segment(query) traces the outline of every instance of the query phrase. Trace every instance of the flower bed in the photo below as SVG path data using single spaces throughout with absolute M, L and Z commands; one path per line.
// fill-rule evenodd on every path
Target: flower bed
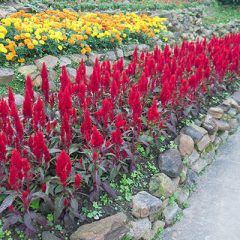
M 137 42 L 145 42 L 154 37 L 161 37 L 167 28 L 163 25 L 165 18 L 153 17 L 145 15 L 137 15 L 133 13 L 119 14 L 114 15 L 98 13 L 78 13 L 67 10 L 60 11 L 54 10 L 50 10 L 34 14 L 26 13 L 22 11 L 16 13 L 7 18 L 1 20 L 3 25 L 0 28 L 0 60 L 5 61 L 6 58 L 9 61 L 17 60 L 24 63 L 26 57 L 32 56 L 36 54 L 40 56 L 44 54 L 58 54 L 59 52 L 76 53 L 80 53 L 85 54 L 90 53 L 91 49 L 98 49 L 113 48 L 123 43 L 134 41 Z
M 41 198 L 40 205 L 44 201 L 54 213 L 55 220 L 62 219 L 66 221 L 72 221 L 77 218 L 82 219 L 81 209 L 83 205 L 83 199 L 97 200 L 102 192 L 106 192 L 114 199 L 118 194 L 118 189 L 113 189 L 111 183 L 119 180 L 120 176 L 133 172 L 138 162 L 137 149 L 139 145 L 143 147 L 149 146 L 153 156 L 157 155 L 161 149 L 162 136 L 176 136 L 178 121 L 191 114 L 196 115 L 199 110 L 199 106 L 206 98 L 234 83 L 234 77 L 239 75 L 240 47 L 240 34 L 235 34 L 220 38 L 214 38 L 208 42 L 185 42 L 171 50 L 167 45 L 162 52 L 157 46 L 152 53 L 139 53 L 135 50 L 132 60 L 125 69 L 122 58 L 112 65 L 108 61 L 100 62 L 96 59 L 91 76 L 87 80 L 85 65 L 82 61 L 77 72 L 76 81 L 71 83 L 65 67 L 62 68 L 59 91 L 51 93 L 49 89 L 47 66 L 43 64 L 41 93 L 38 97 L 34 94 L 30 77 L 26 81 L 25 97 L 22 109 L 18 110 L 15 104 L 14 95 L 10 88 L 7 102 L 3 97 L 0 102 L 0 125 L 1 129 L 0 138 L 1 156 L 0 178 L 1 194 L 5 198 L 0 206 L 0 213 L 5 212 L 4 229 L 14 224 L 19 224 L 25 228 L 27 235 L 37 231 L 37 224 L 46 224 L 46 220 L 39 212 L 34 212 L 32 203 Z

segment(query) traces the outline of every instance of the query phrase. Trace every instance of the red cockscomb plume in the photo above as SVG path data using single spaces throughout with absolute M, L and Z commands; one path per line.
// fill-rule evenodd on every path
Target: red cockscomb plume
M 69 156 L 65 151 L 66 150 L 62 150 L 58 157 L 58 158 L 56 162 L 56 173 L 58 177 L 59 177 L 62 184 L 65 188 L 67 185 L 67 180 L 71 172 L 72 166 L 71 160 Z
M 96 127 L 97 126 L 93 126 L 93 131 L 91 139 L 91 144 L 94 148 L 98 148 L 102 146 L 104 142 L 104 138 L 101 133 L 100 133 Z
M 123 141 L 121 135 L 121 131 L 118 127 L 115 132 L 112 132 L 112 137 L 111 137 L 113 145 L 114 144 L 121 145 Z
M 92 121 L 90 115 L 90 113 L 87 107 L 85 107 L 84 113 L 84 117 L 80 130 L 83 135 L 84 135 L 84 139 L 88 142 L 90 139 L 91 134 L 92 130 Z
M 39 97 L 38 96 L 38 100 L 36 104 L 34 105 L 33 110 L 33 126 L 35 131 L 37 131 L 39 128 L 40 125 L 42 129 L 43 128 L 45 127 L 46 120 L 46 116 L 44 111 L 42 99 Z
M 78 172 L 75 176 L 74 182 L 74 186 L 76 190 L 80 187 L 82 178 L 80 174 Z
M 23 113 L 24 119 L 31 118 L 32 116 L 32 101 L 29 91 L 26 89 L 25 93 L 25 97 L 24 98 L 22 111 Z
M 152 105 L 148 110 L 148 121 L 151 122 L 157 123 L 159 120 L 160 115 L 157 108 L 157 101 L 155 97 L 152 104 Z
M 33 89 L 32 80 L 30 75 L 29 74 L 26 78 L 26 82 L 25 86 L 26 90 L 29 92 L 32 102 L 34 99 L 34 93 Z
M 41 72 L 42 84 L 41 89 L 44 96 L 46 102 L 49 102 L 49 82 L 47 68 L 45 63 L 43 63 Z

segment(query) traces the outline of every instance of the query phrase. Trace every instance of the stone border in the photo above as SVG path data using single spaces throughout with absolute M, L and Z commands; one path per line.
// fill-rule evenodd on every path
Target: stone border
M 116 214 L 98 221 L 80 226 L 77 231 L 71 235 L 70 240 L 119 240 L 126 236 L 128 236 L 135 240 L 141 239 L 150 240 L 154 238 L 160 230 L 169 226 L 173 225 L 178 218 L 182 213 L 182 209 L 185 207 L 190 194 L 189 188 L 195 186 L 198 175 L 202 173 L 206 167 L 212 163 L 219 145 L 226 141 L 229 134 L 233 134 L 237 129 L 240 123 L 240 89 L 219 105 L 215 107 L 210 107 L 204 119 L 183 128 L 175 141 L 177 145 L 177 149 L 170 149 L 161 154 L 157 160 L 160 172 L 152 177 L 149 184 L 149 192 L 141 191 L 133 196 L 131 218 L 129 218 L 122 212 Z

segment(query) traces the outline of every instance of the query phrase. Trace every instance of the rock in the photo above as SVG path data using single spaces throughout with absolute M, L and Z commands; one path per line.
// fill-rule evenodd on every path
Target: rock
M 129 236 L 137 240 L 144 238 L 144 236 L 148 235 L 150 234 L 152 225 L 148 218 L 142 218 L 144 219 L 139 219 L 135 221 L 131 221 L 129 224 L 130 231 L 128 235 Z
M 231 96 L 232 99 L 236 101 L 239 106 L 240 104 L 240 90 L 236 92 Z
M 126 225 L 127 223 L 127 216 L 123 213 L 122 212 L 103 219 L 99 221 L 94 222 L 90 224 L 86 224 L 79 227 L 76 232 L 75 232 L 70 236 L 70 240 L 107 240 L 114 239 L 119 240 L 125 235 L 129 232 L 129 230 Z
M 63 56 L 61 57 L 60 58 L 60 67 L 64 66 L 71 65 L 72 61 L 72 60 L 67 57 Z
M 156 213 L 160 210 L 162 205 L 162 201 L 159 199 L 144 191 L 142 191 L 140 192 L 134 196 L 133 197 L 132 202 L 133 206 L 132 209 L 132 213 L 135 217 L 139 218 L 143 218 L 147 217 Z
M 44 231 L 43 233 L 42 231 L 42 240 L 59 240 L 61 239 L 55 236 L 55 235 L 48 231 Z
M 40 87 L 42 83 L 42 80 L 41 75 L 38 75 L 33 81 L 33 86 L 36 87 Z
M 67 67 L 67 72 L 71 82 L 75 82 L 76 74 L 77 70 L 76 72 L 76 69 L 69 67 Z
M 50 70 L 48 73 L 49 81 L 56 81 L 58 76 L 56 71 L 54 70 Z
M 217 126 L 219 131 L 226 131 L 230 130 L 231 127 L 230 127 L 229 123 L 223 120 L 215 120 L 215 122 Z
M 80 64 L 80 63 L 82 60 L 82 58 L 85 62 L 87 60 L 87 56 L 86 55 L 76 54 L 72 54 L 67 57 L 71 58 L 69 59 L 78 64 Z
M 89 78 L 93 71 L 93 67 L 89 66 L 86 66 L 86 76 Z
M 53 81 L 49 81 L 50 90 L 54 92 L 57 91 L 57 87 L 55 83 Z
M 143 237 L 144 240 L 151 240 L 156 239 L 153 237 L 155 237 L 157 233 L 158 235 L 159 230 L 164 229 L 165 223 L 164 221 L 158 220 L 154 222 L 153 225 L 152 230 L 145 234 Z
M 158 159 L 158 165 L 160 170 L 168 176 L 173 178 L 179 176 L 180 172 L 182 171 L 183 165 L 181 157 L 179 151 L 176 149 L 170 149 L 161 154 L 160 155 Z
M 200 157 L 200 154 L 194 149 L 192 153 L 189 157 L 188 159 L 188 163 L 190 164 L 191 167 Z
M 164 210 L 163 213 L 163 217 L 164 215 L 166 225 L 168 226 L 172 224 L 174 222 L 175 218 L 177 215 L 181 210 L 177 204 L 177 203 L 174 202 L 172 205 L 168 205 Z
M 180 134 L 179 139 L 179 144 L 178 148 L 181 155 L 182 156 L 188 156 L 192 154 L 194 147 L 194 142 L 190 136 L 184 134 Z
M 188 199 L 190 194 L 188 189 L 184 189 L 180 187 L 176 190 L 177 198 L 177 202 L 181 205 L 182 205 L 187 202 Z
M 166 198 L 172 195 L 176 189 L 175 185 L 169 177 L 163 173 L 160 173 L 155 175 L 150 179 L 149 188 L 149 192 L 153 195 L 157 197 L 164 197 Z
M 208 134 L 207 135 L 203 135 L 205 136 L 196 144 L 198 150 L 201 152 L 211 143 L 211 140 Z
M 22 106 L 23 105 L 24 97 L 22 95 L 18 94 L 16 94 L 15 97 L 15 102 L 16 106 Z
M 187 173 L 186 181 L 185 182 L 186 186 L 189 186 L 190 187 L 196 184 L 197 183 L 197 179 L 198 177 L 197 173 L 190 169 L 189 169 Z
M 211 152 L 208 153 L 204 156 L 206 157 L 201 158 L 192 165 L 192 170 L 199 174 L 201 172 L 209 165 L 211 164 L 214 158 L 214 154 Z
M 237 130 L 239 125 L 237 119 L 231 119 L 229 120 L 229 124 L 231 128 L 232 129 L 228 132 L 231 134 L 235 133 Z
M 223 109 L 222 109 L 219 107 L 211 107 L 208 111 L 208 115 L 209 115 L 216 119 L 220 119 L 222 118 L 224 113 Z
M 225 102 L 224 100 L 222 104 L 224 105 L 238 109 L 239 107 L 238 103 L 232 98 L 229 98 L 225 100 Z
M 116 52 L 118 58 L 123 58 L 124 57 L 124 53 L 122 49 L 118 48 L 117 47 Z
M 218 128 L 217 130 L 217 126 L 212 116 L 208 115 L 207 115 L 202 125 L 203 129 L 204 127 L 210 135 L 215 134 L 213 133 L 217 132 Z
M 110 51 L 106 53 L 106 59 L 110 60 L 111 61 L 116 61 L 117 58 L 115 52 L 114 51 Z
M 231 109 L 227 112 L 227 116 L 228 115 L 232 118 L 236 116 L 238 112 L 237 109 L 233 108 L 229 108 Z
M 150 49 L 149 45 L 145 44 L 140 44 L 138 45 L 138 49 L 141 53 L 141 51 L 148 51 Z
M 221 140 L 222 143 L 226 142 L 227 139 L 229 135 L 229 133 L 230 132 L 226 131 L 224 132 L 219 136 Z
M 0 67 L 0 85 L 9 85 L 10 83 L 13 79 L 15 75 L 14 72 L 15 71 L 9 68 L 4 68 Z
M 0 19 L 6 18 L 8 16 L 13 13 L 17 11 L 14 7 L 8 6 L 3 6 L 5 7 L 1 7 L 0 10 Z
M 37 70 L 37 66 L 35 65 L 26 65 L 18 68 L 18 72 L 24 76 L 24 77 L 28 77 L 26 76 L 30 75 L 32 79 L 36 78 L 38 74 L 39 74 Z
M 52 69 L 56 67 L 59 61 L 60 60 L 56 57 L 51 55 L 48 55 L 44 57 L 39 59 L 35 60 L 35 64 L 37 65 L 37 68 L 41 70 L 42 68 L 43 63 L 45 63 L 47 68 L 50 69 Z
M 193 125 L 185 127 L 182 129 L 182 133 L 183 133 L 189 136 L 193 139 L 194 143 L 198 143 L 203 137 L 203 136 L 207 134 L 207 130 L 205 130 L 205 129 L 194 124 Z

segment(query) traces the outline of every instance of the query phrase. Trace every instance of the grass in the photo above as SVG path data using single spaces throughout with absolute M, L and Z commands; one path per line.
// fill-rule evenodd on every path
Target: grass
M 214 24 L 225 23 L 230 22 L 230 21 L 239 19 L 240 21 L 240 6 L 232 5 L 223 5 L 216 2 L 215 3 L 214 2 L 210 8 L 208 8 L 208 9 L 203 20 L 204 23 L 207 24 Z

